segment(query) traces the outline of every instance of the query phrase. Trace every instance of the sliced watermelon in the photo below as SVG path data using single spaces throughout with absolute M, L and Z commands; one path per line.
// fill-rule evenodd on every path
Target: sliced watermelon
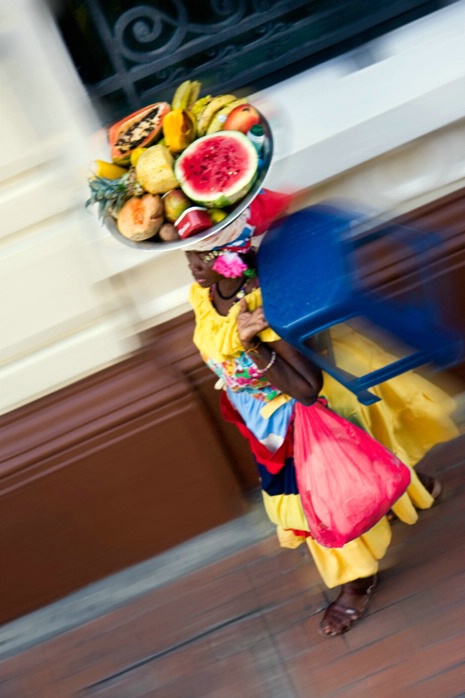
M 231 205 L 243 198 L 250 190 L 256 178 L 258 165 L 258 156 L 254 147 L 246 136 L 237 131 L 222 131 L 199 138 L 186 148 L 175 163 L 175 175 L 184 193 L 193 201 L 209 208 L 223 208 Z

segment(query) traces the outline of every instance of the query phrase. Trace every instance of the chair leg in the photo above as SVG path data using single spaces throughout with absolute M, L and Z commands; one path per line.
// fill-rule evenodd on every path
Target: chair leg
M 351 392 L 355 394 L 360 403 L 368 406 L 381 400 L 380 398 L 367 390 L 367 386 L 359 384 L 361 380 L 352 374 L 339 368 L 331 361 L 327 358 L 309 348 L 306 344 L 301 344 L 299 348 L 301 352 L 317 365 L 324 371 L 330 375 L 339 382 Z M 371 385 L 377 385 L 376 381 Z

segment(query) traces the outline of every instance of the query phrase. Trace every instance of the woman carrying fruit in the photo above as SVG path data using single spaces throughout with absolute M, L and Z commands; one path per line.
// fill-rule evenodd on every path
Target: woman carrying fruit
M 258 468 L 265 510 L 277 529 L 280 544 L 292 549 L 306 542 L 324 582 L 329 588 L 340 587 L 338 597 L 326 609 L 320 624 L 320 633 L 327 637 L 339 635 L 350 629 L 367 611 L 377 584 L 378 562 L 385 554 L 391 539 L 390 526 L 386 515 L 363 535 L 338 548 L 324 547 L 311 538 L 299 493 L 293 455 L 293 417 L 297 402 L 309 406 L 318 401 L 323 385 L 323 377 L 319 369 L 281 338 L 268 326 L 263 311 L 260 287 L 255 268 L 255 253 L 251 246 L 253 226 L 261 217 L 261 232 L 287 201 L 266 191 L 254 201 L 247 226 L 240 220 L 215 236 L 196 244 L 195 250 L 187 252 L 188 263 L 195 280 L 190 292 L 190 301 L 195 313 L 196 326 L 193 339 L 205 362 L 217 375 L 222 389 L 221 406 L 223 417 L 234 424 L 248 440 Z M 447 440 L 457 435 L 456 427 L 445 414 L 451 407 L 441 390 L 414 373 L 389 382 L 391 390 L 399 396 L 410 395 L 409 406 L 395 417 L 395 433 L 391 408 L 382 401 L 368 407 L 347 403 L 347 398 L 335 382 L 324 376 L 324 395 L 335 412 L 341 410 L 356 417 L 359 423 L 411 466 L 436 442 Z M 442 491 L 437 479 L 411 471 L 411 482 L 407 491 L 392 507 L 393 515 L 410 525 L 418 519 L 416 509 L 430 508 Z M 357 352 L 382 351 L 363 338 L 358 348 L 354 336 L 349 335 L 341 349 Z M 410 432 L 413 417 L 423 425 L 413 449 Z

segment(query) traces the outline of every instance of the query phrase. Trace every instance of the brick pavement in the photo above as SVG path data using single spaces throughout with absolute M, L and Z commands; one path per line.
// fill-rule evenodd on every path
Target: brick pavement
M 280 550 L 271 531 L 227 555 L 126 600 L 111 608 L 48 638 L 12 651 L 0 663 L 0 698 L 329 698 L 391 698 L 457 698 L 465 695 L 465 436 L 431 451 L 423 467 L 427 472 L 440 474 L 446 489 L 441 504 L 421 514 L 419 523 L 412 527 L 395 523 L 393 544 L 383 562 L 381 584 L 368 617 L 348 634 L 332 639 L 321 638 L 316 631 L 322 608 L 333 594 L 325 590 L 305 549 Z M 216 544 L 222 546 L 221 532 L 216 532 Z

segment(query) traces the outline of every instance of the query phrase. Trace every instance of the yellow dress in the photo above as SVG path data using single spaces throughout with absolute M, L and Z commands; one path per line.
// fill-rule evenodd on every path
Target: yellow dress
M 426 509 L 432 507 L 433 499 L 420 482 L 413 468 L 434 445 L 457 437 L 459 432 L 451 416 L 455 408 L 455 401 L 443 390 L 412 370 L 371 389 L 382 400 L 369 406 L 361 405 L 355 396 L 329 375 L 324 374 L 324 383 L 322 391 L 334 411 L 359 425 L 398 456 L 412 471 L 412 481 L 406 493 L 391 508 L 402 522 L 413 525 L 418 519 L 417 509 Z M 326 550 L 309 538 L 297 540 L 287 531 L 277 528 L 281 546 L 294 547 L 305 541 L 309 547 L 319 571 L 329 587 L 374 574 L 378 568 L 377 560 L 383 557 L 391 539 L 390 527 L 385 518 L 366 534 L 338 549 Z M 332 344 L 336 363 L 342 368 L 356 375 L 375 370 L 396 358 L 369 338 L 342 323 L 332 334 Z
M 334 411 L 357 423 L 393 452 L 411 468 L 434 444 L 448 440 L 459 434 L 450 416 L 456 403 L 443 391 L 414 372 L 408 372 L 373 389 L 383 400 L 368 407 L 361 405 L 353 395 L 328 375 L 324 376 L 323 394 Z M 385 516 L 368 532 L 340 548 L 325 548 L 309 537 L 294 532 L 309 530 L 297 491 L 288 491 L 281 493 L 264 489 L 262 494 L 267 515 L 276 526 L 279 541 L 282 546 L 293 548 L 306 542 L 325 584 L 331 588 L 358 578 L 376 574 L 379 560 L 384 556 L 391 539 L 390 526 Z M 221 376 L 219 366 L 231 373 L 232 361 L 244 353 L 239 339 L 236 322 L 239 309 L 237 305 L 232 306 L 227 316 L 219 316 L 210 300 L 208 291 L 195 284 L 191 288 L 190 299 L 196 318 L 194 341 L 206 363 Z M 345 325 L 333 338 L 333 347 L 337 363 L 355 374 L 362 374 L 393 359 L 380 346 Z M 414 524 L 418 517 L 416 509 L 427 509 L 434 501 L 412 470 L 412 481 L 407 491 L 392 507 L 399 519 L 409 524 Z M 250 311 L 261 304 L 261 292 L 256 288 L 246 299 Z M 269 328 L 261 334 L 261 339 L 268 343 L 280 338 Z

